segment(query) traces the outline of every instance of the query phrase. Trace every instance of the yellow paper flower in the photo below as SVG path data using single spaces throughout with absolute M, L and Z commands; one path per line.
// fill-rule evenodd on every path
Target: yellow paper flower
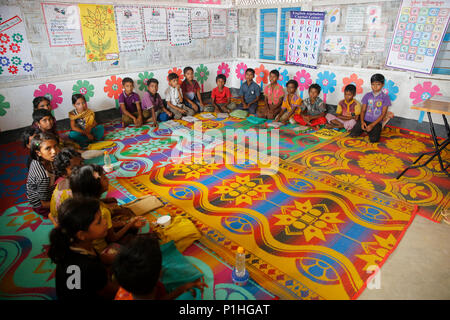
M 362 168 L 370 172 L 378 173 L 382 174 L 386 173 L 387 174 L 396 172 L 400 170 L 404 167 L 402 160 L 396 157 L 389 154 L 371 153 L 372 154 L 365 155 L 361 157 L 358 162 L 358 165 Z

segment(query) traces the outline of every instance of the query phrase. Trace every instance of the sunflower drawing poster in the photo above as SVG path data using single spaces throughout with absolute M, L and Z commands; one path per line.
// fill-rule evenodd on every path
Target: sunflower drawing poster
M 90 62 L 112 60 L 117 60 L 119 57 L 119 51 L 116 28 L 114 9 L 113 5 L 79 4 L 80 13 L 80 17 L 87 61 Z
M 11 77 L 34 74 L 34 67 L 25 28 L 25 23 L 19 7 L 13 6 L 0 6 L 0 77 Z

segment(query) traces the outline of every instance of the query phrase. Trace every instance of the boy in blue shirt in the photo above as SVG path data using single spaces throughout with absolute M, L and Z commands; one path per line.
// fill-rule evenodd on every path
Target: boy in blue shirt
M 248 68 L 245 73 L 246 81 L 241 86 L 239 91 L 239 95 L 242 99 L 242 104 L 236 108 L 247 111 L 251 114 L 255 114 L 258 106 L 258 102 L 261 91 L 260 86 L 255 82 L 253 80 L 255 74 L 255 70 L 251 68 Z

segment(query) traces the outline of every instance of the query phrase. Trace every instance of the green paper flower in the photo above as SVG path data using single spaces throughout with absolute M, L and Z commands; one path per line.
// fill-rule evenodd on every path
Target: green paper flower
M 202 85 L 208 79 L 209 73 L 207 67 L 202 64 L 200 66 L 196 68 L 196 73 L 195 71 L 194 75 L 199 83 L 200 82 Z
M 0 76 L 3 72 L 3 69 L 0 65 Z
M 73 94 L 83 94 L 86 100 L 86 102 L 88 102 L 90 98 L 94 96 L 94 85 L 90 84 L 90 82 L 86 80 L 78 80 L 76 84 L 74 84 L 72 88 L 73 92 Z
M 22 61 L 19 57 L 15 56 L 11 58 L 11 63 L 17 66 L 21 65 Z
M 14 42 L 19 43 L 23 42 L 24 40 L 23 36 L 21 34 L 17 33 L 16 33 L 12 35 L 12 37 L 14 41 Z
M 154 76 L 155 75 L 151 72 L 146 72 L 142 73 L 139 73 L 138 77 L 141 79 L 137 80 L 137 82 L 139 86 L 139 90 L 142 91 L 146 91 L 147 85 L 147 80 L 153 78 Z
M 0 95 L 0 116 L 3 116 L 8 112 L 4 109 L 9 109 L 10 107 L 10 103 L 5 101 L 5 97 L 2 95 Z

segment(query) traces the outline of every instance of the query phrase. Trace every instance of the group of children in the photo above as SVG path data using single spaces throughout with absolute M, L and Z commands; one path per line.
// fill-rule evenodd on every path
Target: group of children
M 35 212 L 51 220 L 55 227 L 51 233 L 49 256 L 57 265 L 56 276 L 56 290 L 59 298 L 113 298 L 118 288 L 118 282 L 136 298 L 172 298 L 191 288 L 203 289 L 204 283 L 199 282 L 189 283 L 170 294 L 166 293 L 159 280 L 161 260 L 158 242 L 154 237 L 137 235 L 139 229 L 146 222 L 134 216 L 128 209 L 118 205 L 116 199 L 101 197 L 108 189 L 108 179 L 101 166 L 92 164 L 84 165 L 80 152 L 91 142 L 101 140 L 104 134 L 104 127 L 97 123 L 94 112 L 87 107 L 86 99 L 80 94 L 74 94 L 72 98 L 73 110 L 69 112 L 71 130 L 66 140 L 58 135 L 49 99 L 40 96 L 33 100 L 33 124 L 23 132 L 23 145 L 30 150 L 26 188 L 26 195 Z M 355 99 L 356 87 L 351 84 L 344 88 L 344 99 L 339 102 L 335 114 L 327 113 L 326 105 L 320 97 L 321 87 L 313 83 L 308 90 L 309 96 L 303 100 L 297 93 L 298 83 L 294 80 L 288 80 L 285 91 L 278 83 L 279 73 L 276 69 L 270 72 L 270 84 L 264 88 L 264 107 L 258 107 L 261 89 L 253 80 L 255 71 L 247 68 L 246 79 L 238 91 L 243 103 L 237 105 L 232 102 L 230 89 L 226 87 L 226 77 L 220 73 L 216 79 L 217 87 L 212 90 L 210 106 L 203 102 L 198 83 L 193 78 L 193 69 L 187 66 L 184 70 L 185 79 L 180 86 L 178 75 L 174 73 L 168 75 L 169 86 L 165 93 L 166 105 L 158 92 L 158 79 L 149 79 L 142 100 L 134 91 L 134 84 L 131 78 L 123 78 L 123 92 L 119 98 L 123 127 L 132 124 L 140 126 L 146 123 L 156 126 L 158 122 L 190 116 L 202 111 L 228 113 L 234 110 L 242 110 L 262 118 L 271 119 L 284 124 L 289 123 L 315 127 L 326 124 L 330 128 L 343 128 L 349 131 L 351 136 L 356 137 L 367 131 L 371 142 L 377 142 L 380 137 L 383 119 L 391 103 L 388 95 L 382 91 L 385 79 L 382 74 L 374 74 L 371 78 L 372 91 L 364 95 L 361 104 Z M 82 280 L 82 290 L 71 290 L 65 285 L 69 274 L 65 271 L 72 265 L 78 265 L 86 275 Z M 110 249 L 116 245 L 121 247 L 120 253 L 111 253 Z M 128 217 L 124 220 L 113 219 L 120 216 Z M 131 274 L 127 268 L 134 269 Z M 116 280 L 112 281 L 112 272 Z

